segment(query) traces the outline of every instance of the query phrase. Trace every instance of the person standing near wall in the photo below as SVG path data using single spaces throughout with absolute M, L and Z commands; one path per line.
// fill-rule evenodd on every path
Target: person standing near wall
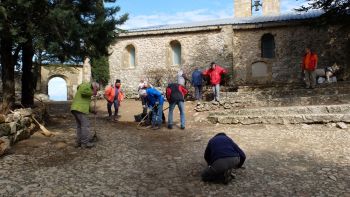
M 185 74 L 183 70 L 184 69 L 180 69 L 177 74 L 177 80 L 178 84 L 183 85 L 181 86 L 186 86 L 186 81 L 187 83 L 188 79 Z
M 199 104 L 202 98 L 202 84 L 203 80 L 202 73 L 199 69 L 198 67 L 196 68 L 195 69 L 192 74 L 192 85 L 194 86 L 195 90 L 195 99 L 198 103 Z
M 168 129 L 172 129 L 173 127 L 173 112 L 176 105 L 178 106 L 180 113 L 180 115 L 181 129 L 185 129 L 185 112 L 184 101 L 184 97 L 188 92 L 188 90 L 182 85 L 174 83 L 170 84 L 169 84 L 166 90 L 166 96 L 169 103 L 168 125 Z
M 214 62 L 213 62 L 210 64 L 210 68 L 204 71 L 203 72 L 202 74 L 206 76 L 209 76 L 213 91 L 214 97 L 213 102 L 219 101 L 220 99 L 220 85 L 222 77 L 221 75 L 227 73 L 227 70 L 218 65 Z
M 94 146 L 94 144 L 92 141 L 94 136 L 90 134 L 90 128 L 89 121 L 87 115 L 90 112 L 96 113 L 95 109 L 91 109 L 90 107 L 91 99 L 92 96 L 96 96 L 97 92 L 99 89 L 99 84 L 95 82 L 91 83 L 83 83 L 79 85 L 71 106 L 71 112 L 75 118 L 77 124 L 76 137 L 76 147 L 90 148 Z
M 317 67 L 318 61 L 318 57 L 316 53 L 309 47 L 306 47 L 305 52 L 302 63 L 302 68 L 304 71 L 305 76 L 305 80 L 306 88 L 309 88 L 314 89 L 316 85 L 316 73 L 315 71 Z
M 105 90 L 104 98 L 107 100 L 107 108 L 109 116 L 109 120 L 117 121 L 118 119 L 118 113 L 121 101 L 123 100 L 124 96 L 124 95 L 121 89 L 121 81 L 118 79 L 117 79 L 114 85 L 108 86 Z M 114 112 L 114 116 L 112 119 L 112 105 L 114 105 L 115 113 Z

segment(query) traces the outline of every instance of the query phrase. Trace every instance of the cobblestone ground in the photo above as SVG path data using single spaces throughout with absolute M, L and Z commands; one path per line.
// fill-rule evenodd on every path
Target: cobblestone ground
M 15 146 L 13 154 L 0 158 L 0 196 L 350 196 L 350 131 L 338 129 L 327 125 L 277 125 L 227 126 L 192 123 L 193 116 L 190 112 L 187 116 L 188 121 L 186 130 L 175 129 L 171 130 L 164 128 L 156 131 L 150 130 L 137 130 L 135 123 L 123 121 L 117 123 L 109 122 L 100 114 L 97 119 L 98 133 L 100 140 L 95 148 L 89 149 L 74 149 L 74 122 L 72 116 L 60 118 L 54 118 L 48 128 L 56 133 L 56 137 L 48 138 L 43 137 L 39 134 L 35 134 L 28 140 L 22 141 Z M 237 170 L 235 179 L 228 185 L 204 183 L 200 181 L 200 172 L 205 166 L 203 154 L 208 139 L 218 132 L 225 132 L 235 140 L 247 154 L 245 169 Z M 124 109 L 135 105 L 131 101 L 131 105 L 123 105 Z

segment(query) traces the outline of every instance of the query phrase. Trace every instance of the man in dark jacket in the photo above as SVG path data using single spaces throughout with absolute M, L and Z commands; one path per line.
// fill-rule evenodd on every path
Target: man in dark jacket
M 198 101 L 200 101 L 202 96 L 202 80 L 203 82 L 202 72 L 197 68 L 193 71 L 192 76 L 192 85 L 194 86 L 195 90 L 195 99 Z
M 211 139 L 209 141 L 205 151 L 204 157 L 208 165 L 208 166 L 202 173 L 202 181 L 221 181 L 226 184 L 232 179 L 231 175 L 232 169 L 236 168 L 240 168 L 243 164 L 246 158 L 245 154 L 235 142 L 224 133 L 218 133 Z
M 166 90 L 166 96 L 169 103 L 168 125 L 168 129 L 172 129 L 173 125 L 173 112 L 176 105 L 178 106 L 180 113 L 180 115 L 181 129 L 185 129 L 185 120 L 184 97 L 187 93 L 188 92 L 186 88 L 183 86 L 179 84 L 173 83 L 174 84 L 169 84 Z

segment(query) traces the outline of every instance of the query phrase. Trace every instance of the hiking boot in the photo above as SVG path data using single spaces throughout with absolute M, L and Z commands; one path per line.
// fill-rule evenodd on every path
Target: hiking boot
M 168 128 L 169 129 L 173 129 L 173 126 L 172 125 L 168 125 L 167 129 Z
M 88 142 L 89 143 L 81 144 L 82 149 L 83 148 L 91 148 L 95 146 L 95 144 L 94 143 Z
M 151 129 L 156 130 L 161 129 L 161 126 L 157 125 L 159 126 L 155 126 Z
M 180 129 L 183 130 L 185 129 L 185 126 L 181 126 Z
M 81 145 L 81 143 L 77 143 L 77 141 L 74 145 L 74 148 L 79 148 Z
M 224 174 L 224 178 L 223 182 L 224 184 L 228 184 L 232 179 L 232 174 L 231 176 L 232 170 L 233 169 L 229 169 L 225 171 Z
M 98 138 L 96 134 L 92 135 L 94 136 L 88 141 L 92 143 L 99 141 L 98 140 Z

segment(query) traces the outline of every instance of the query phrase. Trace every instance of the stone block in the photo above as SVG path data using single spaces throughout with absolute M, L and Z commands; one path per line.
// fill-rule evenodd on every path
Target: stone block
M 0 114 L 0 124 L 5 122 L 6 118 L 6 116 L 2 114 Z
M 9 124 L 5 123 L 1 124 L 0 125 L 0 137 L 5 136 L 6 136 L 10 135 L 11 131 L 11 128 Z
M 8 137 L 1 137 L 0 140 L 0 156 L 4 155 L 10 148 L 10 141 Z

